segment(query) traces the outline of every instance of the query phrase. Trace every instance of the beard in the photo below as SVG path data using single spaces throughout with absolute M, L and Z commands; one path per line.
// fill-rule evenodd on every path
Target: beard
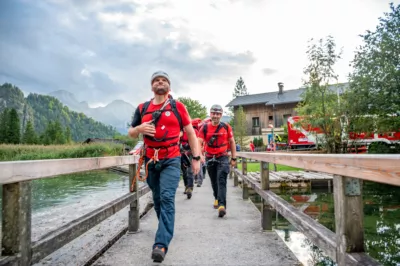
M 213 121 L 211 122 L 218 123 L 219 123 L 220 119 L 221 118 L 214 117 L 210 119 Z
M 163 95 L 167 94 L 168 90 L 164 88 L 157 88 L 156 90 L 155 88 L 155 93 L 158 95 Z

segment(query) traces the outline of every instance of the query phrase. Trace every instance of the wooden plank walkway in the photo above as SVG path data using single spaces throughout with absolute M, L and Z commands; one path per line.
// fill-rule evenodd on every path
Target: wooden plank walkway
M 291 187 L 307 187 L 312 185 L 323 186 L 329 187 L 332 186 L 333 179 L 333 175 L 324 173 L 317 172 L 301 171 L 277 171 L 279 172 L 269 171 L 270 183 L 270 188 L 278 188 L 282 186 Z M 256 182 L 261 183 L 260 172 L 258 171 L 256 172 L 248 172 L 247 175 L 249 178 Z M 239 183 L 241 180 L 239 177 Z
M 301 265 L 293 254 L 275 232 L 261 232 L 261 214 L 250 200 L 242 201 L 242 192 L 240 188 L 233 187 L 233 179 L 228 179 L 227 214 L 223 219 L 217 217 L 217 211 L 212 207 L 213 201 L 212 191 L 209 177 L 206 177 L 201 188 L 195 187 L 193 197 L 188 201 L 183 193 L 183 186 L 181 182 L 176 195 L 176 206 L 175 235 L 170 245 L 168 253 L 162 265 Z M 150 259 L 152 246 L 157 226 L 157 219 L 154 211 L 152 211 L 141 219 L 140 232 L 136 234 L 126 234 L 93 264 L 95 265 L 157 265 Z

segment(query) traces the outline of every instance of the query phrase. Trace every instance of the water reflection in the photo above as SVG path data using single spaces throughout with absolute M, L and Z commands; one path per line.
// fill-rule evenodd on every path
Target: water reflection
M 400 187 L 396 187 L 387 185 L 365 182 L 363 188 L 365 248 L 367 253 L 383 265 L 400 265 Z M 333 194 L 326 189 L 308 189 L 288 190 L 284 191 L 280 190 L 273 190 L 280 196 L 329 229 L 334 232 L 335 228 Z M 296 230 L 287 220 L 280 215 L 276 215 L 274 226 L 278 234 L 304 265 L 337 265 L 328 257 L 323 252 L 301 233 Z M 252 200 L 255 202 L 260 202 L 259 196 L 253 196 Z

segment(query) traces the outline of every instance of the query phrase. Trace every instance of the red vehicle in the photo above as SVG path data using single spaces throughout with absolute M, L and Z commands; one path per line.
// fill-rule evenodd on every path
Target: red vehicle
M 287 124 L 288 128 L 288 145 L 290 149 L 311 149 L 315 148 L 317 143 L 322 143 L 324 134 L 320 128 L 313 128 L 309 125 L 305 126 L 304 125 L 300 126 L 295 125 L 295 123 L 301 121 L 301 117 L 297 116 L 293 116 L 288 118 Z M 356 133 L 350 132 L 347 141 L 348 145 L 354 146 L 357 145 L 358 149 L 356 150 L 366 152 L 368 148 L 371 143 L 382 143 L 389 146 L 391 148 L 395 148 L 394 144 L 400 144 L 400 129 L 399 131 L 386 133 L 362 133 L 358 134 Z

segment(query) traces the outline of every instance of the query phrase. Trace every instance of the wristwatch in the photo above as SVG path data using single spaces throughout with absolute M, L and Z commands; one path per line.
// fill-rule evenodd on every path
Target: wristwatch
M 238 159 L 236 158 L 231 158 L 231 160 L 236 161 Z
M 198 161 L 202 158 L 199 156 L 193 156 L 192 159 Z

